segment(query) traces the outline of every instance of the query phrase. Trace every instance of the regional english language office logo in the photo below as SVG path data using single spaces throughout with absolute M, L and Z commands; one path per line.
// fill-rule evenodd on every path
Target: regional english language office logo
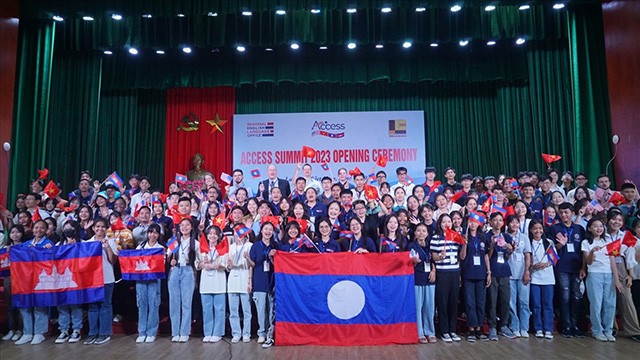
M 406 137 L 407 135 L 407 126 L 406 119 L 390 119 L 392 120 L 388 120 L 388 131 L 389 137 Z
M 264 122 L 250 122 L 246 124 L 246 138 L 257 137 L 275 137 L 275 123 L 272 121 L 266 121 Z
M 346 125 L 343 123 L 331 123 L 327 121 L 315 121 L 312 126 L 311 131 L 311 136 L 323 136 L 336 139 L 339 138 L 343 138 L 345 134 Z

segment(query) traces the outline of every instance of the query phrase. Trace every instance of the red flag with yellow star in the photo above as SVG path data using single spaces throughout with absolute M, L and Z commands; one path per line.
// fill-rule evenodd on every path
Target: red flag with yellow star
M 551 163 L 560 160 L 562 157 L 560 155 L 556 155 L 541 153 L 543 154 L 541 154 L 544 160 L 548 167 L 550 164 Z
M 612 242 L 607 245 L 606 244 L 607 255 L 612 256 L 620 256 L 621 244 L 621 238 L 617 240 Z
M 53 181 L 54 180 L 50 180 L 50 181 L 46 186 L 44 189 L 45 194 L 50 198 L 54 198 L 58 196 L 60 194 L 61 190 Z
M 302 157 L 305 158 L 313 158 L 315 155 L 315 149 L 312 148 L 308 146 L 303 146 L 302 149 Z
M 376 187 L 371 185 L 366 184 L 364 185 L 365 191 L 365 195 L 367 200 L 377 200 L 379 197 L 378 191 Z

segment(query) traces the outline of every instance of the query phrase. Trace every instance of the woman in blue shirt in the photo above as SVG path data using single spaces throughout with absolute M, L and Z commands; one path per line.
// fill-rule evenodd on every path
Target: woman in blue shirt
M 328 253 L 339 252 L 341 251 L 339 243 L 335 240 L 331 238 L 332 226 L 328 218 L 321 218 L 316 225 L 318 229 L 318 234 L 315 242 L 318 250 L 312 249 L 309 251 L 318 251 L 323 253 L 326 252 Z
M 389 215 L 385 220 L 383 228 L 383 233 L 380 238 L 379 245 L 380 252 L 393 252 L 404 251 L 406 250 L 407 242 L 406 238 L 402 235 L 400 230 L 398 218 L 396 215 Z
M 376 248 L 375 244 L 373 240 L 369 238 L 364 236 L 362 232 L 363 226 L 362 222 L 356 217 L 352 217 L 347 223 L 351 232 L 353 233 L 352 239 L 345 239 L 342 243 L 343 251 L 347 251 L 357 253 L 361 253 L 376 252 Z
M 419 343 L 433 343 L 437 342 L 435 335 L 434 315 L 435 313 L 435 284 L 436 276 L 435 267 L 431 260 L 431 256 L 427 239 L 429 234 L 427 226 L 421 222 L 415 229 L 415 241 L 409 244 L 408 248 L 411 252 L 414 265 L 415 291 L 417 322 Z

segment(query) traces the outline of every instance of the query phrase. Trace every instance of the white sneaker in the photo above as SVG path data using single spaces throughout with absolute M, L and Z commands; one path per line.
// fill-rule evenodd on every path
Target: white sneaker
M 259 344 L 260 344 L 264 343 L 266 339 L 265 338 L 264 336 L 259 336 L 257 342 Z
M 144 343 L 146 339 L 146 336 L 139 336 L 137 337 L 135 342 L 138 343 Z
M 145 343 L 152 343 L 154 342 L 156 337 L 154 336 L 147 336 L 145 340 Z
M 11 337 L 11 341 L 16 341 L 20 339 L 22 337 L 23 333 L 21 330 L 17 330 L 14 334 L 12 338 Z
M 274 340 L 270 338 L 269 338 L 262 344 L 262 348 L 269 348 L 274 345 Z
M 521 334 L 519 330 L 514 330 L 516 331 L 512 331 L 514 335 L 516 338 L 520 338 L 521 336 Z
M 240 337 L 238 336 L 233 336 L 231 340 L 231 343 L 238 343 L 240 341 Z
M 56 338 L 55 343 L 58 344 L 64 343 L 68 341 L 69 337 L 67 331 L 62 331 L 60 335 Z
M 33 340 L 33 336 L 32 335 L 28 335 L 24 334 L 15 342 L 15 345 L 23 345 L 29 343 Z
M 180 336 L 179 338 L 179 342 L 184 343 L 185 343 L 189 340 L 189 336 Z
M 520 334 L 522 338 L 529 338 L 529 333 L 526 331 L 522 330 L 521 332 L 520 330 Z
M 248 335 L 246 335 L 242 337 L 242 341 L 245 343 L 250 342 L 250 336 Z
M 33 345 L 37 345 L 43 342 L 45 339 L 44 335 L 38 334 L 36 335 L 34 335 L 32 340 L 30 344 Z
M 538 338 L 543 338 L 544 336 L 543 332 L 541 330 L 537 330 L 539 331 L 536 331 L 535 336 Z
M 205 336 L 202 340 L 202 342 L 207 343 L 210 341 L 211 337 L 209 336 Z
M 179 336 L 173 336 L 171 340 L 173 342 L 179 342 L 180 338 Z
M 553 335 L 552 332 L 545 332 L 545 336 L 544 334 L 545 339 L 553 339 Z
M 80 333 L 78 330 L 74 330 L 70 336 L 68 342 L 71 343 L 76 343 L 80 341 L 81 337 Z
M 15 334 L 13 330 L 11 330 L 0 339 L 4 341 L 9 341 Z
M 121 315 L 117 314 L 116 314 L 113 319 L 113 322 L 119 323 L 120 322 L 124 319 L 123 318 Z
M 216 335 L 210 337 L 209 342 L 214 343 L 221 341 L 222 337 L 218 336 L 214 336 Z

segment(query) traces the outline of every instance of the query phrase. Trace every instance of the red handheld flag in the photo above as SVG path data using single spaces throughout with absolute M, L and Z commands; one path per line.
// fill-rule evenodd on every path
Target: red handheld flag
M 606 245 L 607 255 L 612 256 L 620 256 L 621 244 L 621 238 L 617 240 L 612 242 Z
M 377 200 L 379 197 L 378 191 L 376 187 L 371 185 L 365 184 L 364 187 L 367 200 Z
M 619 206 L 627 202 L 627 201 L 620 193 L 616 191 L 617 192 L 613 192 L 607 202 L 608 202 L 614 205 L 615 206 Z
M 349 170 L 349 175 L 353 177 L 357 175 L 362 173 L 362 171 L 357 167 L 356 166 L 353 170 Z
M 556 155 L 541 153 L 543 154 L 541 154 L 544 160 L 548 167 L 550 164 L 551 163 L 560 160 L 562 157 L 560 155 Z
M 627 230 L 622 240 L 622 244 L 627 246 L 630 247 L 635 247 L 636 244 L 638 240 L 631 232 L 632 231 Z
M 388 160 L 389 159 L 385 156 L 379 156 L 376 162 L 376 166 L 377 165 L 381 167 L 386 167 Z
M 302 157 L 305 158 L 313 158 L 315 155 L 315 150 L 312 148 L 308 146 L 303 146 L 302 149 Z
M 224 229 L 226 225 L 226 217 L 224 212 L 222 212 L 216 216 L 212 221 L 212 225 L 214 225 L 221 229 Z
M 173 205 L 175 206 L 170 210 L 170 215 L 173 221 L 176 225 L 180 223 L 183 219 L 187 219 L 191 217 L 190 216 L 179 213 L 178 208 L 177 210 L 177 205 Z
M 61 190 L 53 181 L 54 180 L 50 180 L 50 181 L 46 186 L 44 189 L 45 194 L 50 198 L 54 198 L 58 196 L 60 194 Z
M 39 209 L 40 208 L 36 208 L 32 216 L 32 222 L 34 223 L 38 221 L 43 220 L 43 219 L 40 214 Z
M 225 236 L 215 247 L 219 255 L 222 256 L 228 253 L 229 253 L 229 244 L 228 237 Z
M 460 190 L 461 191 L 457 191 L 455 194 L 454 193 L 450 199 L 451 202 L 457 202 L 465 193 L 464 191 Z
M 49 170 L 47 168 L 43 168 L 45 169 L 39 170 L 38 169 L 39 179 L 43 180 L 47 178 L 49 173 Z
M 126 227 L 120 217 L 119 216 L 113 224 L 111 224 L 111 230 L 114 231 L 118 231 L 126 229 Z
M 307 227 L 307 220 L 303 219 L 297 219 L 293 217 L 288 217 L 288 222 L 297 222 L 299 225 L 301 234 L 302 234 L 306 233 Z
M 209 253 L 211 250 L 209 243 L 204 233 L 202 233 L 199 239 L 199 245 L 201 254 L 202 253 Z
M 278 227 L 280 220 L 281 219 L 277 216 L 263 216 L 265 217 L 261 217 L 261 225 L 265 223 L 266 222 L 271 222 L 275 229 L 276 228 Z
M 464 238 L 457 232 L 449 228 L 447 228 L 445 232 L 445 239 L 448 240 L 464 245 L 465 243 Z

